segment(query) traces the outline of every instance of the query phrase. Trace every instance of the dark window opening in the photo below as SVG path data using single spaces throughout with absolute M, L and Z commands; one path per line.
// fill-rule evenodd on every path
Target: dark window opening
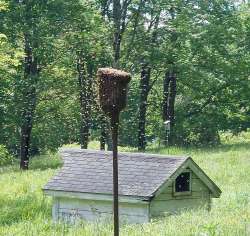
M 182 173 L 176 178 L 175 183 L 175 192 L 186 192 L 190 191 L 190 172 L 184 172 L 186 173 Z

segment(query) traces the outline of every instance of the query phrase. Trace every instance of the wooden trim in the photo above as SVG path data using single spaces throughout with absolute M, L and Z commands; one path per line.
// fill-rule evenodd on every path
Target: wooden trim
M 193 161 L 191 157 L 190 157 L 185 160 L 185 161 L 160 187 L 153 193 L 154 197 L 155 198 L 161 194 L 164 190 L 166 188 L 171 185 L 178 175 L 182 173 L 184 169 L 188 168 L 192 171 L 193 171 L 196 176 L 204 183 L 211 192 L 211 197 L 215 197 L 216 198 L 220 197 L 221 193 L 221 191 L 217 185 L 213 182 L 197 164 Z
M 59 197 L 74 198 L 88 200 L 107 201 L 113 201 L 113 199 L 112 195 L 98 194 L 85 193 L 73 192 L 58 191 L 52 190 L 44 190 L 44 194 L 50 196 L 55 197 Z M 137 203 L 145 205 L 149 202 L 144 199 L 139 197 L 130 197 L 120 196 L 119 198 L 119 202 L 128 203 Z
M 189 158 L 187 162 L 188 165 L 191 169 L 202 181 L 208 188 L 211 192 L 211 197 L 218 198 L 219 198 L 222 192 L 218 186 L 213 182 L 199 166 L 190 158 Z

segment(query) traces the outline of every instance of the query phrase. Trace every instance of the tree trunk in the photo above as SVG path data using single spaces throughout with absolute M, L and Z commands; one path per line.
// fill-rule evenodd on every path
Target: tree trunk
M 107 118 L 103 113 L 101 109 L 100 110 L 100 128 L 101 132 L 100 137 L 100 150 L 105 150 L 105 146 L 107 142 L 107 136 L 109 133 L 108 126 L 108 122 Z
M 24 51 L 25 49 L 24 73 L 24 86 L 22 94 L 23 100 L 23 109 L 21 117 L 22 121 L 21 122 L 21 129 L 20 152 L 20 169 L 27 170 L 29 166 L 29 157 L 30 153 L 29 153 L 32 128 L 33 122 L 33 118 L 36 106 L 36 85 L 38 77 L 38 67 L 37 60 L 38 59 L 34 58 L 32 48 L 30 44 L 29 37 L 25 34 L 25 46 Z
M 80 105 L 80 141 L 81 149 L 87 149 L 88 145 L 89 137 L 89 133 L 91 118 L 90 120 L 91 112 L 91 102 L 92 88 L 92 84 L 91 71 L 87 71 L 88 69 L 84 60 L 83 54 L 79 54 L 78 57 L 77 63 L 78 79 L 79 95 Z
M 138 150 L 141 151 L 145 151 L 146 145 L 146 136 L 145 132 L 146 124 L 146 119 L 147 103 L 148 95 L 150 88 L 150 83 L 149 85 L 150 80 L 151 68 L 147 66 L 143 66 L 141 73 L 140 88 L 140 94 L 139 113 L 139 117 L 138 136 Z
M 113 48 L 114 58 L 113 67 L 116 68 L 120 67 L 119 66 L 120 53 L 121 37 L 121 5 L 120 0 L 113 0 L 113 12 L 114 30 Z
M 164 83 L 163 87 L 163 121 L 170 121 L 170 130 L 166 130 L 166 132 L 164 140 L 165 146 L 166 144 L 173 145 L 174 143 L 174 139 L 175 135 L 174 135 L 175 115 L 175 108 L 176 88 L 176 72 L 172 69 L 168 71 L 167 71 L 165 75 Z
M 105 150 L 105 145 L 106 133 L 104 128 L 101 128 L 100 143 L 100 150 Z
M 107 145 L 107 150 L 110 151 L 111 151 L 113 147 L 112 144 L 112 138 L 110 132 L 111 131 L 110 128 L 109 122 L 107 118 L 104 114 L 101 114 L 100 119 L 100 127 L 101 131 L 100 138 L 100 150 L 105 150 L 105 146 Z M 102 112 L 101 110 L 100 112 Z
M 176 73 L 173 73 L 171 83 L 170 81 L 170 86 L 169 103 L 169 110 L 170 126 L 169 143 L 170 145 L 174 145 L 175 141 L 175 134 L 174 130 L 175 122 L 175 107 L 176 89 Z

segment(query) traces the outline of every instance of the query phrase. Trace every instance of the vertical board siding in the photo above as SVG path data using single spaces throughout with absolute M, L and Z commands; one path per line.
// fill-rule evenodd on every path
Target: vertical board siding
M 112 216 L 112 202 L 106 201 L 96 201 L 77 199 L 63 198 L 59 198 L 59 202 L 60 204 L 58 212 L 58 217 L 59 219 L 67 222 L 74 223 L 75 221 L 80 219 L 88 221 L 107 221 L 111 220 Z M 144 223 L 149 221 L 148 210 L 148 204 L 141 204 L 119 203 L 119 211 L 121 222 L 128 223 Z
M 191 171 L 191 194 L 187 195 L 182 195 L 174 196 L 173 192 L 174 190 L 174 183 L 164 189 L 160 195 L 153 199 L 150 205 L 150 217 L 156 217 L 179 212 L 185 210 L 193 209 L 204 208 L 204 207 L 208 209 L 210 205 L 210 191 L 202 181 Z
M 59 210 L 59 202 L 58 198 L 53 198 L 52 214 L 52 217 L 54 221 L 57 221 L 58 220 Z

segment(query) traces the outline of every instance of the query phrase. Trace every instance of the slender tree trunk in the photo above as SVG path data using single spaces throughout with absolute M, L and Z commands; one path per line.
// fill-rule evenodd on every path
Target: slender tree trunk
M 139 110 L 138 139 L 138 150 L 141 151 L 145 151 L 146 147 L 146 115 L 147 109 L 148 103 L 147 105 L 148 95 L 153 85 L 153 82 L 150 86 L 151 69 L 150 66 L 146 63 L 145 63 L 142 68 L 141 74 L 140 87 L 140 97 Z M 155 19 L 155 21 L 153 29 L 154 29 L 151 36 L 151 44 L 153 48 L 156 42 L 157 38 L 157 31 L 159 24 L 160 17 L 158 14 Z
M 105 150 L 106 143 L 108 147 L 109 147 L 108 142 L 109 136 L 108 138 L 109 134 L 109 121 L 108 121 L 106 116 L 105 116 L 101 110 L 100 111 L 100 126 L 101 130 L 100 141 L 100 150 Z M 110 150 L 109 148 L 107 149 Z M 111 141 L 112 143 L 112 140 Z
M 167 144 L 173 145 L 174 143 L 174 139 L 175 135 L 174 135 L 175 115 L 175 108 L 176 88 L 176 72 L 172 69 L 165 73 L 165 76 L 163 88 L 163 121 L 170 121 L 170 131 L 166 130 L 165 139 L 164 137 L 165 144 L 169 143 Z
M 25 50 L 24 75 L 24 82 L 25 86 L 24 87 L 22 97 L 23 95 L 23 109 L 21 117 L 22 121 L 21 122 L 21 129 L 20 152 L 20 169 L 27 170 L 29 166 L 30 144 L 33 121 L 33 118 L 36 106 L 36 85 L 38 77 L 38 67 L 37 60 L 38 59 L 34 58 L 32 48 L 30 44 L 29 37 L 25 34 L 25 46 L 24 50 Z
M 104 128 L 101 129 L 100 142 L 100 150 L 105 150 L 105 143 L 106 137 L 106 133 Z
M 165 74 L 165 76 L 163 84 L 163 115 L 162 113 L 163 122 L 167 122 L 170 121 L 169 114 L 169 87 L 171 79 L 171 72 L 170 74 L 168 70 Z M 167 127 L 165 127 L 164 144 L 166 147 L 169 143 L 169 131 Z
M 176 89 L 176 74 L 177 73 L 173 72 L 172 77 L 170 84 L 169 104 L 169 110 L 170 126 L 169 143 L 170 145 L 174 145 L 175 141 L 175 134 L 174 130 L 175 122 L 175 107 Z
M 146 145 L 146 134 L 145 130 L 146 126 L 146 120 L 147 102 L 150 84 L 148 83 L 150 82 L 151 68 L 147 66 L 143 66 L 141 73 L 140 88 L 140 95 L 139 114 L 138 134 L 138 150 L 141 151 L 145 151 Z
M 107 148 L 108 151 L 112 151 L 113 149 L 112 136 L 110 135 L 110 131 L 111 129 L 109 123 L 108 123 L 107 127 L 108 127 L 106 132 L 107 134 L 106 138 Z
M 81 52 L 78 57 L 77 63 L 78 79 L 79 94 L 80 106 L 80 118 L 81 116 L 80 125 L 80 144 L 82 149 L 87 149 L 88 145 L 89 137 L 89 133 L 91 118 L 91 105 L 92 85 L 92 80 L 91 75 L 92 74 L 88 73 L 88 69 L 83 56 Z
M 120 0 L 113 0 L 113 12 L 114 30 L 113 48 L 114 58 L 113 67 L 116 68 L 120 67 L 119 66 L 120 53 L 121 37 L 121 5 Z
M 163 121 L 169 120 L 168 108 L 169 102 L 169 87 L 171 79 L 171 75 L 168 70 L 165 74 L 165 76 L 163 84 Z

